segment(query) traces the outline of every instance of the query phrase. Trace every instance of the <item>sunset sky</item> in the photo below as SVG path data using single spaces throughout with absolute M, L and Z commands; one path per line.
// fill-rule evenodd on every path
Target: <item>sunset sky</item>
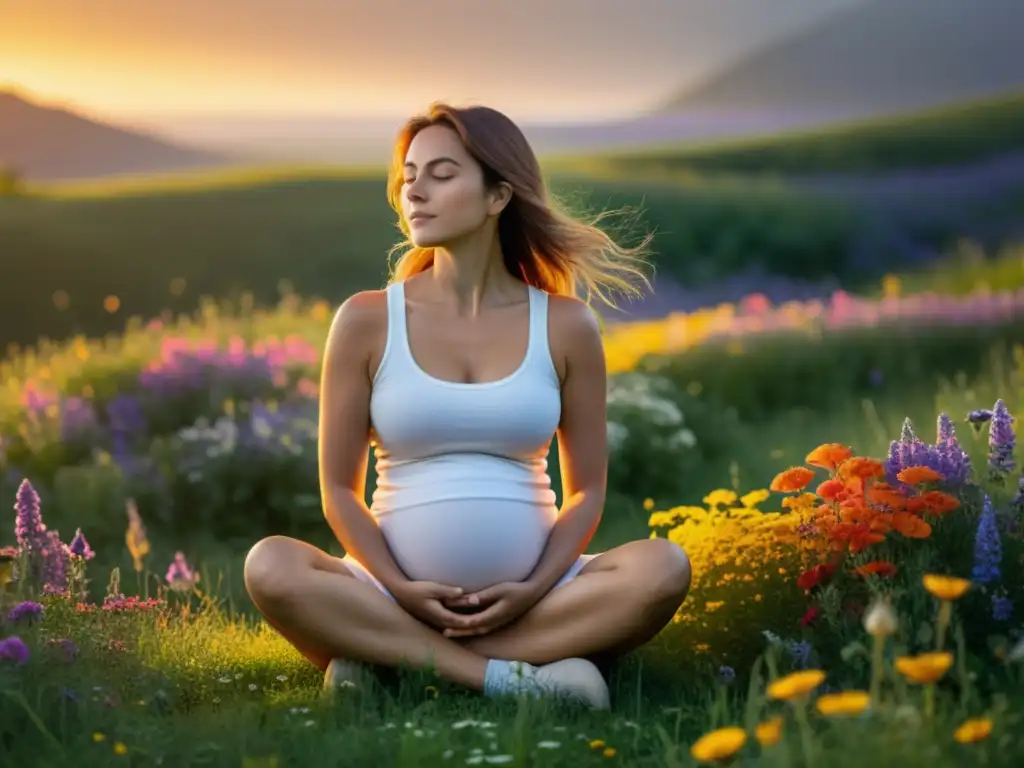
M 405 0 L 182 0 L 170 2 L 136 0 L 0 0 L 0 87 L 15 86 L 42 100 L 61 101 L 106 118 L 319 116 L 386 117 L 402 115 L 436 98 L 483 101 L 527 119 L 582 119 L 623 116 L 645 109 L 753 48 L 863 0 Z

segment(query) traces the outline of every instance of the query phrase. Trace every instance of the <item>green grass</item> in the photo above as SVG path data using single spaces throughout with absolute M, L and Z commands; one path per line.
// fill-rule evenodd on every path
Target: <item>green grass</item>
M 634 176 L 678 178 L 688 175 L 731 174 L 805 175 L 823 173 L 883 173 L 898 169 L 939 167 L 973 162 L 1024 149 L 1024 92 L 887 119 L 870 120 L 754 138 L 682 144 L 651 145 L 639 150 L 612 151 L 593 156 L 552 159 L 552 168 L 576 171 L 607 178 Z

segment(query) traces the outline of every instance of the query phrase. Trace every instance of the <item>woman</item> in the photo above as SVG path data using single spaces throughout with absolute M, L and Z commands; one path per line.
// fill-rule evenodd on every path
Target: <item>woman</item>
M 601 518 L 606 486 L 606 372 L 598 323 L 588 305 L 574 297 L 579 284 L 604 299 L 609 289 L 632 290 L 629 278 L 643 277 L 641 251 L 620 247 L 602 232 L 551 209 L 536 158 L 520 130 L 504 115 L 489 108 L 435 105 L 399 132 L 387 190 L 408 241 L 388 289 L 354 294 L 337 311 L 326 345 L 321 384 L 320 478 L 325 516 L 347 554 L 342 560 L 300 541 L 274 535 L 257 543 L 245 561 L 245 583 L 254 603 L 272 625 L 322 670 L 328 688 L 358 673 L 359 664 L 432 666 L 442 677 L 493 696 L 524 692 L 576 698 L 595 708 L 608 707 L 608 688 L 596 666 L 581 657 L 621 653 L 650 640 L 674 615 L 687 593 L 691 572 L 684 551 L 663 538 L 634 541 L 600 554 L 583 554 Z M 546 468 L 548 447 L 557 433 L 563 479 L 563 504 L 557 509 Z M 374 444 L 378 479 L 369 509 L 364 502 L 367 448 Z

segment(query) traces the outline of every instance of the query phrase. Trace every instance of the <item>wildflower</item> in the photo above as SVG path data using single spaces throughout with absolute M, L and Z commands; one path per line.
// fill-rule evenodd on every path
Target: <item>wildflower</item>
M 0 641 L 0 660 L 5 660 L 12 661 L 19 666 L 23 665 L 29 660 L 30 652 L 26 644 L 18 636 L 11 636 Z
M 876 638 L 889 636 L 895 634 L 899 626 L 898 618 L 888 601 L 879 600 L 873 603 L 865 612 L 863 621 L 865 629 L 869 634 Z
M 717 679 L 720 684 L 727 686 L 732 684 L 736 678 L 736 673 L 734 669 L 727 665 L 723 665 L 718 669 Z
M 75 535 L 68 547 L 69 554 L 87 561 L 93 558 L 95 554 L 83 534 L 81 528 L 77 528 Z
M 606 747 L 602 752 L 603 757 L 608 758 L 613 758 L 617 754 L 617 750 L 612 747 Z
M 14 507 L 16 511 L 15 534 L 19 547 L 24 550 L 34 551 L 43 547 L 45 538 L 46 528 L 42 521 L 39 496 L 30 482 L 25 478 L 21 483 L 16 493 L 16 501 Z
M 737 494 L 734 491 L 726 489 L 717 489 L 704 497 L 702 501 L 710 508 L 715 508 L 721 506 L 729 506 L 735 504 L 738 498 Z
M 901 470 L 896 476 L 899 481 L 908 485 L 914 486 L 930 482 L 935 482 L 945 479 L 942 474 L 927 466 L 913 466 Z
M 134 569 L 138 572 L 142 572 L 144 559 L 151 549 L 142 520 L 134 500 L 129 499 L 126 505 L 126 510 L 129 520 L 129 526 L 126 532 L 126 545 L 133 560 Z
M 827 563 L 817 565 L 802 573 L 797 579 L 797 586 L 805 591 L 810 590 L 819 585 L 829 580 L 834 574 L 835 570 L 835 566 Z
M 14 606 L 7 614 L 7 622 L 15 623 L 23 619 L 33 620 L 38 619 L 42 616 L 44 609 L 42 605 L 36 602 L 30 601 L 24 601 Z
M 755 727 L 755 739 L 764 747 L 771 746 L 779 742 L 781 739 L 784 720 L 781 716 L 776 716 L 759 723 Z
M 589 747 L 594 750 L 600 749 L 605 747 L 605 741 L 601 739 L 594 739 L 589 742 Z
M 988 422 L 993 418 L 993 411 L 986 409 L 977 409 L 969 412 L 966 417 L 967 421 L 976 427 Z
M 772 699 L 790 701 L 803 698 L 820 685 L 825 679 L 825 673 L 820 670 L 805 670 L 807 671 L 796 672 L 774 681 L 767 688 L 767 696 Z
M 799 491 L 806 487 L 814 477 L 814 473 L 805 467 L 792 467 L 776 475 L 769 488 L 773 491 L 785 493 Z
M 66 590 L 67 582 L 68 549 L 60 539 L 59 532 L 55 530 L 47 530 L 45 537 L 45 543 L 41 552 L 43 563 L 43 572 L 42 577 L 44 585 L 59 590 Z
M 806 627 L 810 626 L 818 619 L 820 612 L 816 606 L 813 606 L 808 609 L 802 617 L 799 622 L 800 625 Z
M 718 729 L 704 735 L 693 744 L 690 751 L 693 758 L 703 762 L 723 762 L 732 758 L 745 745 L 747 738 L 747 733 L 741 728 L 733 726 Z
M 994 620 L 999 621 L 1007 621 L 1012 617 L 1013 611 L 1013 604 L 1010 598 L 1004 595 L 993 594 L 992 599 L 992 615 Z
M 100 732 L 95 732 L 91 735 L 94 742 L 98 743 L 102 742 L 106 740 L 106 735 Z
M 999 580 L 1002 555 L 1002 549 L 996 514 L 990 497 L 986 492 L 975 535 L 974 550 L 974 563 L 972 571 L 972 578 L 976 583 L 985 584 Z
M 651 511 L 654 509 L 655 503 L 652 498 L 646 498 L 643 503 L 643 507 L 645 511 Z
M 953 655 L 948 652 L 931 652 L 915 656 L 905 656 L 896 658 L 895 667 L 909 682 L 923 685 L 935 683 L 943 677 L 953 664 Z
M 971 582 L 965 579 L 933 574 L 925 574 L 922 579 L 922 583 L 927 591 L 940 600 L 954 601 L 962 597 L 971 586 Z
M 192 570 L 186 560 L 182 552 L 178 551 L 169 567 L 165 577 L 171 589 L 177 592 L 189 592 L 200 579 L 199 575 Z
M 854 569 L 852 573 L 865 577 L 873 575 L 884 578 L 890 578 L 896 575 L 898 571 L 897 566 L 890 562 L 884 561 L 872 561 Z
M 867 709 L 870 703 L 870 694 L 865 691 L 846 691 L 838 693 L 822 695 L 816 702 L 816 706 L 819 712 L 826 716 L 857 715 Z
M 963 744 L 975 743 L 988 739 L 994 726 L 990 718 L 977 718 L 967 720 L 956 729 L 953 735 L 956 741 Z
M 760 489 L 749 492 L 741 497 L 739 501 L 744 508 L 753 509 L 768 499 L 771 493 L 768 489 Z
M 857 478 L 862 480 L 880 478 L 886 474 L 886 469 L 882 462 L 869 457 L 865 457 L 855 456 L 843 463 L 838 469 L 838 473 L 841 477 L 850 478 Z
M 127 746 L 122 742 L 115 742 L 113 746 L 113 750 L 114 754 L 119 755 L 123 755 L 127 754 L 128 750 Z
M 939 457 L 939 469 L 945 475 L 948 482 L 959 486 L 967 482 L 971 474 L 971 464 L 969 456 L 961 447 L 957 437 L 953 423 L 947 414 L 943 412 L 938 416 L 936 447 Z
M 820 445 L 807 455 L 805 462 L 810 465 L 822 468 L 830 471 L 834 470 L 853 455 L 850 448 L 838 443 L 829 443 Z
M 995 473 L 1004 475 L 1013 472 L 1016 466 L 1013 456 L 1015 445 L 1015 435 L 1013 425 L 1013 419 L 1008 410 L 1004 401 L 1000 398 L 995 404 L 989 430 L 989 446 L 988 463 L 991 470 Z

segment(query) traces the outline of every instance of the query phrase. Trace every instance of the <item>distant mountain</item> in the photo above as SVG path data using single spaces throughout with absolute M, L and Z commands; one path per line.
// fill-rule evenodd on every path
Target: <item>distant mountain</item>
M 40 104 L 14 91 L 0 91 L 0 165 L 13 165 L 26 179 L 38 181 L 68 180 L 125 174 L 137 174 L 180 171 L 233 164 L 241 160 L 230 153 L 196 149 L 170 142 L 151 134 L 117 127 L 93 120 L 63 108 Z
M 667 100 L 660 113 L 721 111 L 725 113 L 782 112 L 832 116 L 839 119 L 905 111 L 1007 92 L 1024 91 L 1024 56 L 1021 52 L 1024 26 L 1024 3 L 1019 0 L 876 0 L 831 16 L 811 28 L 748 57 L 706 81 Z

